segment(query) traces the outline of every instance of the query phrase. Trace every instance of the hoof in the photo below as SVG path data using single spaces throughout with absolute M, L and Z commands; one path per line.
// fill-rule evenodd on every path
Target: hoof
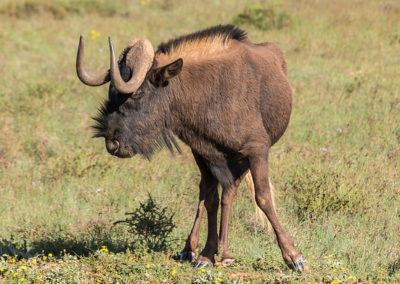
M 199 269 L 208 268 L 212 266 L 209 262 L 203 261 L 199 261 L 195 263 L 193 267 L 197 269 Z
M 235 259 L 231 258 L 225 258 L 227 259 L 223 259 L 221 262 L 221 264 L 225 266 L 229 266 L 231 264 L 235 262 Z
M 180 261 L 185 261 L 192 262 L 195 256 L 195 254 L 193 252 L 189 251 L 183 251 L 182 253 L 181 251 L 180 258 L 179 256 Z
M 302 257 L 301 256 L 298 260 L 290 264 L 288 264 L 288 266 L 291 270 L 301 272 L 305 271 L 304 270 L 304 265 Z

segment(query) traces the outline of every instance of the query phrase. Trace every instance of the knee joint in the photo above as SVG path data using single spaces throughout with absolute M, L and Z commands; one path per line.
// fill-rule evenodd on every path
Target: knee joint
M 260 193 L 257 192 L 255 197 L 257 205 L 260 207 L 262 207 L 269 206 L 271 203 L 271 199 L 269 195 L 270 194 Z
M 223 205 L 227 205 L 231 203 L 232 203 L 233 200 L 235 196 L 235 190 L 226 190 L 228 191 L 223 191 L 223 193 L 221 199 L 221 204 Z

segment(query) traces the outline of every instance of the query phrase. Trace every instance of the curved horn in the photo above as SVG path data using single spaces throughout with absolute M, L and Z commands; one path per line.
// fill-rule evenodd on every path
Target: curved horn
M 110 53 L 110 63 L 111 77 L 111 81 L 114 87 L 121 93 L 126 94 L 130 94 L 136 91 L 140 86 L 143 82 L 149 69 L 150 69 L 153 63 L 154 55 L 154 50 L 152 45 L 149 41 L 145 39 L 137 40 L 137 43 L 134 44 L 139 46 L 136 46 L 142 49 L 143 54 L 140 62 L 137 62 L 138 68 L 134 73 L 129 81 L 125 82 L 122 78 L 120 72 L 117 61 L 116 61 L 114 49 L 111 37 L 109 37 Z
M 98 75 L 95 76 L 88 73 L 85 66 L 84 59 L 84 42 L 83 37 L 81 34 L 80 38 L 77 55 L 76 64 L 76 71 L 80 81 L 87 85 L 92 86 L 99 86 L 104 84 L 110 81 L 111 79 L 109 70 L 102 74 Z

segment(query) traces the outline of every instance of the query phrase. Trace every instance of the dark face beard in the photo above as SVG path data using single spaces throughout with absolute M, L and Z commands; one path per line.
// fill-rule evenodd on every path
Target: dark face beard
M 95 131 L 94 136 L 93 134 L 92 138 L 104 137 L 105 139 L 106 135 L 106 131 L 108 126 L 107 119 L 107 110 L 106 103 L 103 103 L 99 109 L 98 108 L 98 113 L 96 117 L 92 117 L 92 118 L 95 122 L 95 124 L 91 126 Z

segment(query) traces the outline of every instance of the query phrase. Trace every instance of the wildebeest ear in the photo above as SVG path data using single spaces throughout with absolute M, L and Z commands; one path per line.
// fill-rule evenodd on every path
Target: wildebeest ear
M 165 66 L 154 69 L 150 75 L 150 80 L 153 85 L 157 87 L 164 87 L 168 85 L 170 79 L 177 75 L 181 72 L 183 64 L 183 60 L 181 58 Z

